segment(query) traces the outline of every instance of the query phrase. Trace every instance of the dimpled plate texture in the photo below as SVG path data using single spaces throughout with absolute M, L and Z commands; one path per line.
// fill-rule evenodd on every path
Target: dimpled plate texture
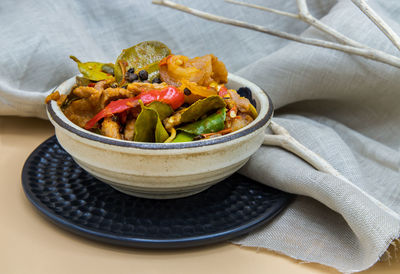
M 146 248 L 177 248 L 197 246 L 219 242 L 244 234 L 266 223 L 291 201 L 291 195 L 255 182 L 243 176 L 236 174 L 206 190 L 198 194 L 185 198 L 165 200 L 157 200 L 138 198 L 121 193 L 96 179 L 78 166 L 67 152 L 65 152 L 53 136 L 40 145 L 27 159 L 22 172 L 22 183 L 26 196 L 39 211 L 51 221 L 65 229 L 91 239 L 121 245 Z

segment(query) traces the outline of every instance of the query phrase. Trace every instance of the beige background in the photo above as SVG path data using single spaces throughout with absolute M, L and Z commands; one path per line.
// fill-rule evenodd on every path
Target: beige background
M 25 197 L 21 185 L 21 170 L 26 159 L 33 150 L 46 139 L 55 133 L 50 122 L 32 118 L 0 117 L 0 172 L 1 176 L 0 193 L 0 273 L 94 273 L 98 274 L 105 273 L 247 273 L 255 274 L 260 273 L 338 273 L 333 269 L 316 264 L 308 264 L 268 251 L 241 247 L 226 243 L 206 247 L 173 251 L 156 251 L 125 248 L 103 244 L 88 240 L 65 231 L 46 221 L 29 202 Z M 364 273 L 378 273 L 383 274 L 400 273 L 400 253 L 391 248 L 390 252 L 392 259 L 388 261 L 378 263 Z

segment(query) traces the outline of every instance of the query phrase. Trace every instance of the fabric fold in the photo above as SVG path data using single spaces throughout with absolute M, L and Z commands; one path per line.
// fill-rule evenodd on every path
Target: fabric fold
M 239 172 L 261 183 L 298 195 L 296 199 L 267 226 L 232 242 L 242 245 L 269 249 L 306 262 L 314 262 L 330 266 L 344 272 L 355 272 L 364 270 L 376 263 L 392 241 L 400 236 L 400 116 L 400 69 L 346 53 L 287 41 L 261 33 L 207 21 L 163 7 L 151 5 L 150 1 L 130 1 L 116 0 L 111 6 L 108 1 L 85 2 L 76 0 L 67 2 L 43 1 L 39 3 L 5 0 L 0 11 L 0 16 L 7 24 L 0 29 L 2 39 L 0 47 L 0 115 L 15 115 L 45 118 L 44 98 L 51 89 L 78 72 L 73 62 L 69 62 L 68 55 L 74 55 L 85 61 L 113 62 L 122 50 L 142 41 L 159 40 L 170 46 L 174 53 L 187 55 L 192 57 L 212 53 L 225 63 L 229 70 L 255 83 L 268 93 L 276 108 L 274 121 L 282 125 L 300 142 L 324 158 L 347 178 L 349 183 L 318 171 L 294 155 L 278 147 L 262 146 Z M 381 31 L 350 1 L 335 1 L 309 0 L 310 12 L 328 25 L 359 42 L 398 56 L 398 51 Z M 294 19 L 228 4 L 222 1 L 195 1 L 183 0 L 179 2 L 195 8 L 272 28 L 319 39 L 334 41 L 332 37 Z M 396 33 L 400 33 L 400 26 L 397 21 L 400 5 L 399 0 L 369 0 L 369 4 L 383 17 Z M 275 0 L 263 1 L 254 0 L 250 2 L 296 13 L 297 9 L 295 2 Z M 40 16 L 45 11 L 46 19 Z

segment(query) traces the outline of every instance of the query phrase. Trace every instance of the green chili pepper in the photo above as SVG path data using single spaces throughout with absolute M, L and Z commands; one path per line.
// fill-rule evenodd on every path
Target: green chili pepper
M 215 113 L 203 119 L 179 128 L 177 129 L 179 130 L 196 136 L 201 134 L 217 132 L 223 130 L 225 125 L 224 124 L 226 116 L 226 108 L 221 108 Z

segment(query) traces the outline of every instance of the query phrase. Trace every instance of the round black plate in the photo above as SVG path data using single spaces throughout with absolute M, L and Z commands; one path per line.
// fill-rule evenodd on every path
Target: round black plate
M 22 183 L 26 196 L 39 211 L 51 221 L 60 226 L 79 235 L 104 242 L 128 246 L 150 248 L 176 248 L 197 246 L 219 242 L 244 234 L 266 223 L 278 213 L 291 200 L 291 195 L 255 182 L 243 176 L 236 174 L 208 189 L 196 195 L 184 198 L 167 200 L 157 200 L 138 198 L 121 193 L 96 179 L 78 166 L 67 152 L 65 152 L 53 136 L 40 145 L 27 159 L 22 172 Z

